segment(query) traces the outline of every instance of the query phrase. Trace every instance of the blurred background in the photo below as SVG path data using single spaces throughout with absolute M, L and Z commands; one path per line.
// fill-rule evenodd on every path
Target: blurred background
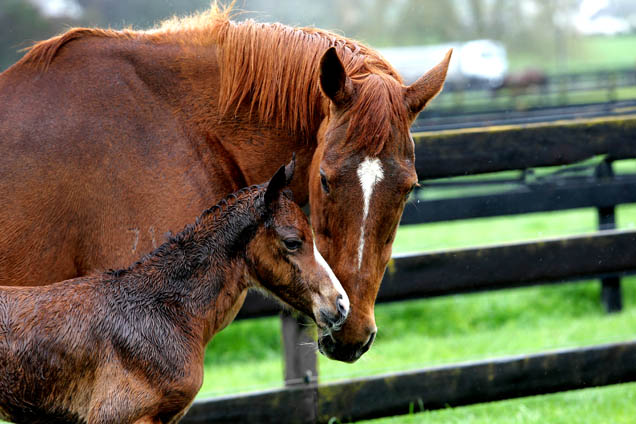
M 443 95 L 421 116 L 434 118 L 465 113 L 519 110 L 636 98 L 636 3 L 632 0 L 457 0 L 447 1 L 425 0 L 353 0 L 347 1 L 239 0 L 234 8 L 249 11 L 240 18 L 251 18 L 261 21 L 277 21 L 292 25 L 326 28 L 360 40 L 379 49 L 402 74 L 407 82 L 411 82 L 438 61 L 449 47 L 455 48 L 447 85 Z M 169 16 L 189 14 L 209 7 L 210 2 L 206 0 L 1 0 L 0 5 L 0 72 L 22 57 L 21 50 L 36 41 L 48 38 L 74 26 L 148 29 Z M 429 125 L 441 123 L 433 120 Z
M 501 122 L 544 122 L 572 116 L 597 116 L 610 112 L 624 114 L 636 110 L 636 0 L 238 0 L 235 9 L 250 11 L 239 17 L 301 26 L 325 27 L 378 48 L 410 83 L 443 57 L 451 46 L 455 51 L 444 92 L 422 114 L 413 131 L 463 128 Z M 319 357 L 320 379 L 323 382 L 498 356 L 633 339 L 636 327 L 636 276 L 622 279 L 622 311 L 608 315 L 601 301 L 599 280 L 521 288 L 378 304 L 375 314 L 379 328 L 376 344 L 356 365 L 342 364 Z M 0 0 L 0 72 L 22 57 L 20 50 L 74 26 L 146 29 L 173 15 L 186 15 L 209 7 L 209 0 Z M 474 220 L 455 217 L 444 222 L 440 215 L 429 222 L 401 227 L 394 245 L 394 253 L 425 252 L 594 233 L 600 226 L 600 208 L 560 205 L 548 208 L 557 212 L 534 212 L 541 208 L 532 208 L 532 213 L 484 213 Z M 636 384 L 428 412 L 427 423 L 632 422 L 636 413 Z M 202 397 L 283 386 L 280 323 L 278 316 L 238 321 L 219 334 L 209 346 Z M 538 192 L 567 184 L 597 186 L 605 164 L 602 156 L 574 165 L 494 172 L 475 176 L 422 181 L 423 188 L 411 198 L 422 211 L 439 200 L 483 195 L 484 202 L 503 207 L 493 196 Z M 632 229 L 636 227 L 636 203 L 616 206 L 616 229 Z M 615 161 L 613 171 L 628 187 L 636 187 L 636 160 Z M 388 419 L 386 423 L 420 423 L 418 418 Z
M 263 21 L 278 21 L 293 25 L 309 25 L 335 30 L 376 47 L 423 46 L 488 39 L 500 43 L 512 72 L 529 66 L 550 72 L 598 69 L 636 65 L 636 52 L 620 48 L 636 45 L 636 2 L 629 0 L 464 0 L 443 1 L 427 0 L 351 0 L 347 1 L 325 0 L 319 2 L 296 0 L 238 0 L 236 8 L 254 12 L 246 16 Z M 3 0 L 0 4 L 0 69 L 6 68 L 22 55 L 18 50 L 35 41 L 47 38 L 74 26 L 84 26 L 149 28 L 169 16 L 187 14 L 207 8 L 211 2 L 203 0 Z

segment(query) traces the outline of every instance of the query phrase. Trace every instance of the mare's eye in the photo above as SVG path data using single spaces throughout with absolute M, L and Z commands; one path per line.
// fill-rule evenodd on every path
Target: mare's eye
M 320 173 L 320 177 L 322 188 L 324 191 L 324 192 L 328 194 L 330 190 L 329 191 L 329 187 L 326 176 L 323 170 L 321 168 Z
M 298 239 L 285 239 L 284 238 L 283 243 L 286 249 L 291 252 L 297 251 L 302 245 L 302 241 Z

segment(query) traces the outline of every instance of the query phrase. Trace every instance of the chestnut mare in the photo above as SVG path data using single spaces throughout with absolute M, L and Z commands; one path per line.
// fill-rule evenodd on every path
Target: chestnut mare
M 451 54 L 411 86 L 404 86 L 399 75 L 377 52 L 357 42 L 323 30 L 229 20 L 229 11 L 213 7 L 211 11 L 189 18 L 169 21 L 151 32 L 75 29 L 34 46 L 19 62 L 0 75 L 0 231 L 0 284 L 37 285 L 83 275 L 93 270 L 120 267 L 159 244 L 166 233 L 180 229 L 209 204 L 238 188 L 265 180 L 293 151 L 297 152 L 298 169 L 291 187 L 299 204 L 309 203 L 317 246 L 350 296 L 352 311 L 342 330 L 319 336 L 319 349 L 330 358 L 354 362 L 372 345 L 375 334 L 374 304 L 407 196 L 417 180 L 414 164 L 414 146 L 408 127 L 422 109 L 442 88 Z
M 132 423 L 177 422 L 184 414 L 202 385 L 204 347 L 213 336 L 232 321 L 242 303 L 238 301 L 250 285 L 262 287 L 293 307 L 310 316 L 326 331 L 337 330 L 348 314 L 348 298 L 334 274 L 316 249 L 308 220 L 286 188 L 294 169 L 291 165 L 279 169 L 267 186 L 252 186 L 231 195 L 201 215 L 196 222 L 128 269 L 93 275 L 42 287 L 0 287 L 0 418 L 26 423 L 47 422 Z

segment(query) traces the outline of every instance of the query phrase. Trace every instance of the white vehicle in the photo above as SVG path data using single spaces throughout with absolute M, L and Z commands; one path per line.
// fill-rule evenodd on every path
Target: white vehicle
M 407 84 L 411 83 L 441 60 L 450 47 L 454 49 L 447 76 L 447 82 L 461 84 L 483 84 L 489 87 L 496 87 L 501 85 L 508 69 L 508 65 L 505 47 L 500 42 L 489 40 L 475 40 L 462 43 L 452 43 L 429 46 L 415 46 L 384 48 L 377 49 L 398 71 L 402 76 Z

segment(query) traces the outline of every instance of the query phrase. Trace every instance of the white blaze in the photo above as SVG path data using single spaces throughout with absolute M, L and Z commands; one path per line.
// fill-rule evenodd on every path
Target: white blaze
M 315 258 L 318 264 L 324 268 L 331 281 L 335 288 L 338 293 L 342 296 L 341 303 L 347 312 L 349 311 L 350 302 L 348 296 L 345 291 L 338 279 L 333 272 L 331 268 L 320 253 L 317 248 L 314 241 L 314 252 Z
M 358 268 L 361 269 L 365 240 L 365 224 L 369 211 L 370 202 L 375 185 L 382 180 L 384 176 L 382 166 L 380 160 L 377 158 L 368 158 L 361 162 L 357 170 L 357 174 L 359 178 L 363 194 L 363 214 L 360 233 L 360 239 L 358 249 Z

